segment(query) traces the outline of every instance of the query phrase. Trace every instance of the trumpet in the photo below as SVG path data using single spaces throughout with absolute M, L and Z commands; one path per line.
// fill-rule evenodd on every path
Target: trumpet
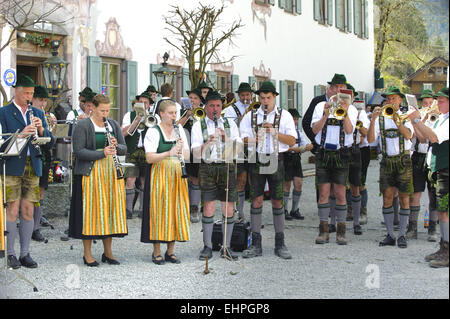
M 432 105 L 428 108 L 423 108 L 420 110 L 420 114 L 422 118 L 426 117 L 427 115 L 429 116 L 429 120 L 432 124 L 433 123 L 438 119 L 440 112 L 436 100 L 434 100 Z
M 359 130 L 363 127 L 363 125 L 362 121 L 358 120 L 357 119 L 356 125 L 356 129 Z
M 343 108 L 339 106 L 340 99 L 340 95 L 339 94 L 331 97 L 329 100 L 331 104 L 330 112 L 333 116 L 335 118 L 338 120 L 344 120 L 347 114 L 347 111 L 343 109 Z
M 395 112 L 396 114 L 395 107 L 391 104 L 387 104 L 381 109 L 381 113 L 383 117 L 389 118 L 393 118 L 394 114 Z
M 194 120 L 200 120 L 206 117 L 206 113 L 203 107 L 196 107 L 193 111 L 193 116 Z

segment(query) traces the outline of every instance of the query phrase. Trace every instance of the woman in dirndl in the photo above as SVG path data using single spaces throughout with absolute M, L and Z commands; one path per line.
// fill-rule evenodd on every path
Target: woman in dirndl
M 175 242 L 184 242 L 190 239 L 188 184 L 186 178 L 182 178 L 181 158 L 189 159 L 189 145 L 182 126 L 178 125 L 179 137 L 175 131 L 173 123 L 177 116 L 177 109 L 173 101 L 167 100 L 160 103 L 159 113 L 161 120 L 159 124 L 147 131 L 144 142 L 147 163 L 149 164 L 147 171 L 144 192 L 144 202 L 141 235 L 141 242 L 153 244 L 152 262 L 160 266 L 166 262 L 181 263 L 174 253 Z M 167 243 L 167 250 L 163 258 L 161 254 L 161 243 Z
M 100 239 L 103 241 L 104 251 L 101 261 L 113 265 L 118 265 L 119 263 L 112 254 L 112 237 L 123 237 L 127 235 L 125 192 L 124 179 L 119 179 L 113 156 L 126 154 L 126 145 L 119 125 L 115 120 L 107 119 L 110 142 L 108 139 L 104 119 L 108 117 L 110 110 L 110 101 L 108 97 L 103 95 L 98 95 L 93 99 L 94 108 L 90 118 L 79 121 L 75 127 L 73 135 L 73 152 L 75 157 L 74 180 L 71 205 L 69 228 L 69 237 L 83 239 L 84 253 L 83 260 L 86 265 L 92 267 L 99 266 L 91 252 L 92 240 Z

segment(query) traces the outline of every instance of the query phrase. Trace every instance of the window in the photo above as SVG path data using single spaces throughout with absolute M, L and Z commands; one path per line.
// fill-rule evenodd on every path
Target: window
M 110 118 L 120 122 L 119 116 L 121 116 L 120 112 L 121 98 L 121 60 L 113 59 L 108 59 L 102 58 L 102 75 L 101 94 L 107 95 L 110 98 L 111 104 Z
M 257 4 L 264 5 L 270 5 L 268 4 L 274 5 L 274 1 L 276 0 L 255 0 L 256 5 Z
M 336 14 L 336 27 L 342 31 L 351 32 L 351 25 L 350 21 L 351 15 L 351 0 L 335 0 Z
M 285 0 L 285 11 L 292 13 L 294 13 L 294 9 L 295 3 L 294 5 L 295 0 Z
M 433 90 L 433 84 L 431 83 L 424 83 L 423 86 L 423 90 Z
M 333 0 L 313 0 L 314 2 L 314 19 L 320 23 L 323 24 L 333 25 Z
M 368 29 L 369 31 L 368 24 L 368 1 L 366 0 L 354 0 L 353 4 L 354 6 L 353 10 L 354 12 L 354 33 L 360 37 L 363 38 L 367 39 L 369 38 Z
M 441 67 L 437 67 L 436 70 L 436 74 L 438 75 L 442 75 L 443 73 L 443 68 Z
M 217 85 L 216 89 L 222 94 L 224 95 L 229 92 L 230 92 L 229 81 L 228 82 L 229 76 L 229 74 L 227 73 L 221 72 L 217 72 Z
M 288 109 L 292 108 L 296 108 L 295 103 L 295 82 L 291 81 L 286 81 L 287 83 L 287 96 L 286 101 L 287 107 Z

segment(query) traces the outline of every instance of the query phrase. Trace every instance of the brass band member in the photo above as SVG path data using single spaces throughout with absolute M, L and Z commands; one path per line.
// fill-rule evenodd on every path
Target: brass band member
M 247 112 L 250 104 L 252 100 L 252 95 L 253 91 L 248 83 L 244 82 L 240 84 L 238 90 L 235 92 L 238 93 L 239 101 L 229 106 L 225 110 L 224 117 L 234 121 L 239 126 L 242 119 Z M 244 210 L 245 196 L 245 188 L 247 183 L 248 162 L 242 163 L 237 163 L 237 181 L 238 203 L 237 208 L 239 215 L 239 220 L 245 220 Z
M 182 178 L 180 158 L 189 159 L 189 148 L 187 139 L 182 126 L 178 125 L 178 134 L 174 128 L 174 123 L 177 117 L 177 109 L 175 103 L 170 100 L 165 100 L 159 104 L 159 111 L 161 122 L 156 126 L 148 130 L 144 142 L 147 163 L 151 164 L 151 168 L 147 172 L 144 195 L 144 207 L 141 232 L 141 241 L 145 243 L 153 243 L 154 248 L 152 256 L 153 263 L 161 266 L 164 262 L 181 263 L 174 253 L 175 242 L 184 242 L 190 240 L 188 187 L 186 178 Z M 160 246 L 162 242 L 167 244 L 167 251 L 162 259 Z
M 76 119 L 79 120 L 89 117 L 90 113 L 93 109 L 88 107 L 91 105 L 86 105 L 86 99 L 88 96 L 95 95 L 91 88 L 87 87 L 85 87 L 79 94 L 78 100 L 79 102 L 79 106 L 71 111 L 67 114 L 66 121 L 72 121 Z
M 192 141 L 191 148 L 196 159 L 202 158 L 202 162 L 199 169 L 199 180 L 203 205 L 203 213 L 202 222 L 204 247 L 200 254 L 199 259 L 203 261 L 207 257 L 212 259 L 212 236 L 216 199 L 221 202 L 223 219 L 227 218 L 225 227 L 225 219 L 222 225 L 222 233 L 226 235 L 227 252 L 222 246 L 220 253 L 221 257 L 230 257 L 237 260 L 237 255 L 230 249 L 231 237 L 234 225 L 234 204 L 237 199 L 235 171 L 234 165 L 229 163 L 225 163 L 225 160 L 231 160 L 226 155 L 225 150 L 229 149 L 229 146 L 241 142 L 237 125 L 232 121 L 221 117 L 222 108 L 223 104 L 221 95 L 217 92 L 212 91 L 207 94 L 205 109 L 206 117 L 193 124 L 191 139 Z
M 123 237 L 127 235 L 127 230 L 124 179 L 117 179 L 117 170 L 113 156 L 126 154 L 126 146 L 120 126 L 116 121 L 108 119 L 108 129 L 103 121 L 110 114 L 110 101 L 108 97 L 103 95 L 97 95 L 93 102 L 95 107 L 90 118 L 79 121 L 75 128 L 73 135 L 73 150 L 75 158 L 74 181 L 69 224 L 69 237 L 83 240 L 84 253 L 83 260 L 87 266 L 94 267 L 99 265 L 92 254 L 91 248 L 93 239 L 102 239 L 104 250 L 101 261 L 113 265 L 118 265 L 119 263 L 112 254 L 112 237 Z M 110 141 L 108 141 L 108 130 L 111 134 Z
M 206 99 L 207 94 L 211 91 L 213 91 L 213 87 L 212 89 L 205 81 L 201 81 L 197 87 L 197 88 L 201 90 L 203 98 Z
M 189 185 L 190 218 L 191 223 L 199 223 L 199 209 L 201 197 L 201 194 L 198 177 L 199 167 L 200 164 L 194 162 L 193 155 L 191 151 L 190 162 L 186 164 L 186 168 L 188 173 Z M 188 116 L 192 117 L 188 121 L 188 123 L 183 127 L 191 133 L 194 120 L 192 116 L 192 111 L 197 108 L 203 107 L 205 102 L 200 89 L 196 88 L 191 91 L 185 91 L 188 95 L 191 105 L 191 110 L 188 111 Z
M 436 95 L 440 116 L 431 129 L 424 124 L 420 119 L 418 112 L 414 112 L 410 116 L 411 121 L 413 121 L 414 129 L 418 131 L 430 141 L 431 145 L 428 155 L 427 161 L 431 171 L 432 182 L 435 186 L 432 190 L 432 196 L 435 197 L 435 203 L 436 207 L 431 208 L 437 209 L 438 213 L 441 236 L 440 249 L 436 252 L 425 257 L 431 267 L 437 268 L 444 267 L 449 267 L 449 195 L 449 88 L 447 87 L 439 91 Z
M 240 128 L 241 136 L 245 143 L 249 145 L 248 152 L 256 155 L 256 162 L 250 162 L 249 169 L 252 201 L 251 208 L 251 219 L 252 245 L 242 253 L 244 258 L 252 258 L 262 255 L 262 240 L 261 235 L 262 211 L 265 183 L 269 184 L 275 233 L 275 246 L 274 253 L 282 259 L 291 259 L 292 257 L 285 245 L 284 238 L 284 227 L 285 221 L 283 205 L 284 153 L 295 144 L 297 135 L 294 121 L 289 112 L 276 107 L 276 98 L 278 94 L 272 81 L 262 82 L 260 89 L 254 93 L 259 94 L 260 108 L 247 113 L 241 122 Z M 249 156 L 249 161 L 254 159 Z
M 143 189 L 145 174 L 146 160 L 145 162 L 144 138 L 148 129 L 147 127 L 139 128 L 131 135 L 127 132 L 131 125 L 136 120 L 137 122 L 137 112 L 133 109 L 132 111 L 125 114 L 122 123 L 122 131 L 127 147 L 126 161 L 135 165 L 134 167 L 127 167 L 125 171 L 126 185 L 126 211 L 128 220 L 132 218 L 134 211 L 134 201 L 136 190 L 139 192 L 140 204 L 140 209 L 142 212 L 143 204 Z M 136 100 L 140 103 L 143 103 L 148 116 L 150 105 L 154 103 L 149 92 L 145 91 L 140 95 L 136 96 Z M 139 177 L 139 187 L 135 188 L 136 181 Z
M 28 109 L 28 104 L 32 101 L 35 85 L 32 79 L 27 76 L 19 74 L 15 87 L 15 96 L 12 103 L 0 108 L 0 123 L 3 133 L 15 133 L 18 129 L 21 133 L 20 137 L 30 137 L 20 156 L 6 159 L 6 200 L 8 204 L 6 212 L 7 250 L 8 266 L 14 269 L 18 269 L 21 265 L 28 268 L 35 268 L 39 265 L 30 257 L 30 243 L 34 227 L 34 207 L 39 204 L 39 178 L 42 174 L 42 163 L 39 145 L 32 145 L 32 140 L 38 137 L 51 137 L 50 148 L 54 141 L 50 132 L 48 131 L 43 112 L 37 108 L 31 106 L 31 113 Z M 18 230 L 20 239 L 20 256 L 18 261 L 16 257 L 14 246 Z M 16 223 L 20 210 L 20 221 L 18 229 Z M 0 173 L 3 173 L 3 166 L 0 166 Z
M 329 242 L 328 217 L 330 213 L 329 197 L 332 187 L 336 200 L 336 213 L 337 225 L 336 242 L 340 245 L 347 245 L 345 220 L 347 211 L 346 192 L 346 184 L 349 172 L 349 165 L 351 154 L 351 147 L 353 143 L 353 133 L 356 125 L 357 117 L 357 109 L 351 104 L 352 100 L 344 100 L 336 102 L 337 101 L 322 102 L 317 105 L 314 112 L 311 126 L 315 135 L 315 142 L 320 145 L 320 149 L 316 155 L 316 175 L 319 192 L 318 211 L 320 221 L 319 230 L 319 234 L 316 240 L 316 244 L 323 244 Z M 330 114 L 331 102 L 338 103 L 338 107 L 342 109 L 345 113 L 344 119 L 336 118 L 335 114 Z M 347 84 L 336 84 L 339 89 L 345 89 Z M 345 77 L 340 74 L 338 83 L 344 82 Z
M 399 236 L 397 240 L 397 244 L 399 248 L 407 248 L 406 230 L 410 212 L 409 197 L 413 193 L 412 176 L 412 164 L 410 156 L 411 140 L 414 131 L 410 122 L 404 122 L 398 117 L 402 114 L 399 108 L 404 96 L 396 86 L 390 88 L 381 96 L 386 97 L 387 104 L 383 109 L 383 114 L 380 106 L 374 109 L 368 135 L 369 144 L 377 140 L 383 155 L 380 164 L 380 191 L 383 195 L 383 217 L 388 233 L 384 240 L 379 243 L 380 246 L 396 246 L 396 239 L 394 233 L 394 210 L 393 206 L 394 194 L 397 188 L 399 193 L 400 209 L 400 225 Z
M 429 147 L 429 142 L 426 137 L 421 134 L 420 131 L 415 130 L 413 139 L 412 140 L 412 147 L 413 151 L 411 156 L 413 167 L 413 183 L 414 193 L 410 201 L 410 214 L 407 233 L 407 239 L 417 239 L 417 229 L 418 219 L 420 212 L 420 201 L 422 193 L 425 191 L 425 187 L 428 181 L 428 176 L 429 170 L 426 164 L 426 159 Z M 433 197 L 429 195 L 429 216 L 428 241 L 437 242 L 436 228 L 438 217 L 437 212 L 432 206 Z M 429 90 L 424 90 L 419 99 L 422 105 L 422 110 L 428 110 L 435 100 L 433 91 Z M 422 120 L 426 125 L 429 124 L 428 120 L 429 116 L 424 116 Z M 428 190 L 430 190 L 431 186 L 428 182 Z M 430 126 L 431 127 L 435 126 L 433 122 Z

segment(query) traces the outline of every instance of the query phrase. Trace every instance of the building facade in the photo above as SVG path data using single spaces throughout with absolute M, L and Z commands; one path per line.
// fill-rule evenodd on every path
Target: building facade
M 413 95 L 420 96 L 422 91 L 428 89 L 437 92 L 443 88 L 447 86 L 448 73 L 448 69 L 449 65 L 447 59 L 440 57 L 436 57 L 424 65 L 412 74 L 408 76 L 405 82 L 411 89 Z
M 262 81 L 269 80 L 274 82 L 279 93 L 277 103 L 286 108 L 297 108 L 302 115 L 313 97 L 323 93 L 327 82 L 336 73 L 343 73 L 355 88 L 369 97 L 374 89 L 374 71 L 373 0 L 203 0 L 203 4 L 226 5 L 221 21 L 224 26 L 240 18 L 244 25 L 233 39 L 233 45 L 224 44 L 220 50 L 220 57 L 226 60 L 235 55 L 232 62 L 210 65 L 207 79 L 224 94 L 236 91 L 240 82 L 249 82 L 257 87 Z M 9 68 L 29 74 L 39 83 L 43 83 L 38 65 L 50 55 L 47 48 L 19 40 L 28 33 L 61 39 L 60 56 L 69 63 L 65 86 L 71 90 L 68 96 L 72 105 L 76 105 L 78 94 L 86 85 L 98 92 L 110 95 L 112 102 L 112 117 L 120 121 L 124 113 L 130 109 L 132 99 L 150 84 L 156 84 L 152 73 L 161 65 L 163 53 L 168 52 L 170 56 L 168 63 L 171 68 L 177 70 L 176 88 L 176 99 L 180 99 L 190 87 L 188 66 L 182 54 L 165 41 L 163 37 L 171 37 L 171 33 L 167 31 L 164 19 L 173 4 L 188 9 L 198 5 L 198 1 L 165 0 L 157 1 L 129 0 L 127 5 L 118 0 L 63 0 L 63 8 L 58 12 L 58 16 L 74 17 L 62 26 L 51 29 L 21 30 L 16 45 L 2 52 L 1 61 L 2 73 Z M 3 27 L 3 38 L 7 35 L 8 26 Z M 50 5 L 53 1 L 47 0 L 45 4 Z

